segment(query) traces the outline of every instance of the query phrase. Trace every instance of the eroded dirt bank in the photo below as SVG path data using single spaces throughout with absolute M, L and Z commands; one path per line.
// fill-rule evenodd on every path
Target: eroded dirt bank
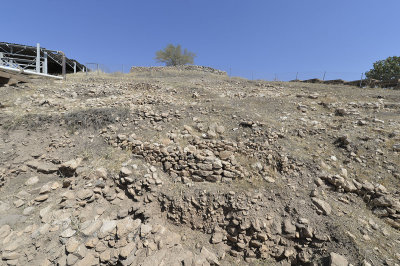
M 400 205 L 399 201 L 400 159 L 400 92 L 380 89 L 362 89 L 336 85 L 251 81 L 198 71 L 144 73 L 137 75 L 71 75 L 62 83 L 43 82 L 12 87 L 0 87 L 0 265 L 233 265 L 393 265 L 400 264 Z

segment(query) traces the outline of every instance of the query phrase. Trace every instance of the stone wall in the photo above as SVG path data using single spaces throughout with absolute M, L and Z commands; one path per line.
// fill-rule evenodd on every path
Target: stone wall
M 205 66 L 189 65 L 183 65 L 179 66 L 154 66 L 150 67 L 132 66 L 130 72 L 133 73 L 140 73 L 153 72 L 151 73 L 158 72 L 179 71 L 198 71 L 215 74 L 220 75 L 226 75 L 228 74 L 224 71 L 219 70 L 209 67 Z
M 373 88 L 379 87 L 382 88 L 389 88 L 400 89 L 400 79 L 394 80 L 390 80 L 384 81 L 372 79 L 366 79 L 350 81 L 345 81 L 340 79 L 334 80 L 327 80 L 313 79 L 310 79 L 306 80 L 302 80 L 304 81 L 297 80 L 293 80 L 293 82 L 315 83 L 324 84 L 345 85 L 354 86 L 358 86 L 365 87 L 365 86 Z

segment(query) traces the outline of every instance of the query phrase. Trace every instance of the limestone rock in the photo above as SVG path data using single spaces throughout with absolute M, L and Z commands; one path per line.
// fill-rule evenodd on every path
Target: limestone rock
M 14 260 L 18 259 L 21 255 L 19 253 L 15 252 L 3 252 L 2 255 L 2 259 L 5 260 Z
M 51 190 L 51 185 L 49 184 L 45 184 L 45 185 L 41 187 L 39 194 L 45 194 L 50 192 Z
M 120 170 L 120 176 L 122 177 L 126 177 L 131 175 L 132 173 L 133 172 L 126 167 L 122 167 Z
M 19 199 L 13 202 L 15 207 L 18 208 L 22 206 L 22 204 L 23 206 L 25 202 L 21 199 Z
M 294 237 L 296 232 L 296 226 L 293 224 L 292 223 L 290 219 L 285 219 L 283 222 L 283 232 L 288 235 Z
M 134 251 L 135 251 L 136 247 L 136 243 L 132 242 L 130 243 L 121 249 L 120 254 L 121 257 L 125 259 L 126 258 Z
M 222 232 L 215 232 L 212 237 L 211 239 L 211 243 L 216 244 L 221 243 L 223 240 L 224 236 Z
M 11 233 L 11 227 L 7 224 L 0 227 L 0 238 L 3 239 L 9 234 Z
M 105 179 L 107 178 L 107 169 L 103 167 L 98 168 L 96 169 L 94 175 L 95 173 L 96 178 L 100 178 Z
M 100 254 L 100 261 L 104 263 L 110 261 L 111 257 L 111 251 L 108 249 L 106 250 Z
M 49 196 L 48 194 L 44 194 L 42 195 L 41 195 L 35 198 L 34 200 L 37 202 L 42 202 L 47 200 Z
M 79 266 L 92 266 L 99 265 L 99 259 L 92 254 L 94 253 L 88 253 L 82 260 L 79 261 L 74 265 Z
M 90 236 L 92 235 L 102 227 L 103 222 L 100 220 L 94 220 L 96 221 L 91 221 L 86 227 L 81 230 L 82 234 L 84 234 L 86 236 Z
M 26 186 L 31 186 L 39 182 L 39 180 L 38 176 L 32 176 L 34 177 L 30 177 L 25 183 Z
M 110 233 L 115 229 L 117 225 L 117 221 L 113 220 L 104 220 L 102 225 L 100 229 L 100 233 L 103 235 L 106 235 Z
M 66 263 L 68 266 L 70 265 L 74 265 L 78 260 L 79 259 L 76 255 L 72 254 L 68 254 L 67 258 Z
M 70 228 L 67 229 L 60 234 L 61 237 L 66 238 L 73 237 L 71 236 L 75 235 L 76 231 Z
M 152 229 L 152 225 L 148 224 L 142 224 L 140 228 L 140 233 L 142 237 L 143 237 L 150 233 Z
M 66 250 L 68 253 L 72 253 L 76 251 L 76 250 L 80 244 L 78 240 L 76 238 L 72 237 L 70 238 L 69 238 L 66 244 Z
M 331 251 L 330 256 L 329 265 L 332 266 L 347 266 L 349 265 L 347 259 L 343 256 L 339 254 L 332 252 Z
M 218 265 L 220 264 L 218 259 L 216 255 L 203 246 L 201 250 L 201 255 L 203 255 L 209 263 L 216 265 Z
M 330 205 L 326 202 L 322 200 L 315 197 L 312 197 L 311 199 L 312 201 L 318 209 L 322 211 L 324 215 L 330 215 L 332 210 L 331 209 Z
M 58 169 L 63 176 L 69 177 L 73 176 L 75 173 L 77 168 L 78 168 L 82 161 L 82 158 L 79 158 L 65 162 L 60 165 Z

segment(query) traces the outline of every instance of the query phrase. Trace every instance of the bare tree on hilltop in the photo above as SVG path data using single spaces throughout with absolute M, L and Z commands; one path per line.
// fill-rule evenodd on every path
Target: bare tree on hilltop
M 156 58 L 157 62 L 165 63 L 167 67 L 168 66 L 173 66 L 189 64 L 193 64 L 194 62 L 194 58 L 197 54 L 190 52 L 186 49 L 185 48 L 182 54 L 181 44 L 176 46 L 172 45 L 173 44 L 168 44 L 167 47 L 162 50 L 156 52 Z

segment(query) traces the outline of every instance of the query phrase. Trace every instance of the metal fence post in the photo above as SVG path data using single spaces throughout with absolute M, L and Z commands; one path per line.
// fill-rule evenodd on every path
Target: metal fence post
M 360 89 L 362 87 L 363 75 L 365 73 L 361 73 L 360 85 Z
M 40 45 L 41 44 L 37 43 L 37 48 L 36 63 L 36 72 L 39 73 L 40 73 Z
M 44 56 L 43 69 L 44 74 L 48 74 L 48 63 L 47 52 L 44 52 Z
M 62 52 L 61 51 L 62 55 L 62 75 L 65 81 L 66 77 L 66 58 L 64 53 Z
M 325 80 L 326 70 L 323 75 L 323 82 Z
M 74 62 L 74 74 L 76 74 L 76 62 Z

